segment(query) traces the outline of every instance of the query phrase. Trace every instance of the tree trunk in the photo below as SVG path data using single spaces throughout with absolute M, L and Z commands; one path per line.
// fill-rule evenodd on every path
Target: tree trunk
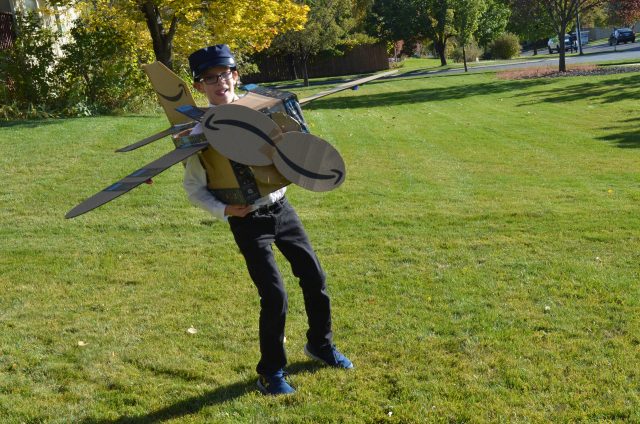
M 306 87 L 310 87 L 308 72 L 307 66 L 308 58 L 306 57 L 305 56 L 302 60 L 302 70 L 304 82 L 304 86 Z
M 538 53 L 538 51 L 536 46 L 534 43 L 533 52 L 533 56 L 536 56 Z
M 140 5 L 140 9 L 145 17 L 145 20 L 153 43 L 153 47 L 156 59 L 162 63 L 170 69 L 173 69 L 173 60 L 172 53 L 173 41 L 178 21 L 176 15 L 171 19 L 169 30 L 165 30 L 158 8 L 154 4 L 152 0 L 144 0 Z
M 467 61 L 466 57 L 466 53 L 464 44 L 463 43 L 462 49 L 463 55 L 463 59 L 465 72 L 468 72 Z
M 559 72 L 566 72 L 566 54 L 564 39 L 565 39 L 566 25 L 564 22 L 561 26 L 561 30 L 558 36 L 559 50 Z
M 445 53 L 446 48 L 446 44 L 443 42 L 438 41 L 434 41 L 434 47 L 439 57 L 441 62 L 441 66 L 445 66 L 447 65 L 446 52 Z
M 289 67 L 290 77 L 293 80 L 297 80 L 298 78 L 295 58 L 293 54 L 289 54 L 287 57 L 289 63 Z

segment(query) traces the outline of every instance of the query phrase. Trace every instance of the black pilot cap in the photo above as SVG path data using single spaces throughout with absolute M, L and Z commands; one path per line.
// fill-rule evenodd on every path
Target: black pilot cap
M 217 44 L 219 45 L 210 46 L 196 51 L 189 56 L 189 64 L 194 79 L 198 79 L 203 72 L 208 69 L 215 66 L 227 66 L 233 70 L 236 70 L 236 63 L 233 55 L 230 50 L 229 46 L 225 44 Z

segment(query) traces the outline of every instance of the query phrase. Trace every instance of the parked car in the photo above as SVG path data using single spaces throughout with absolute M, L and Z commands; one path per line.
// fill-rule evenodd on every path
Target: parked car
M 572 52 L 577 51 L 577 43 L 573 42 L 569 34 L 565 34 L 564 39 L 565 52 L 569 51 Z M 547 44 L 550 55 L 555 51 L 559 53 L 560 51 L 560 44 L 558 41 L 558 37 L 553 37 L 548 40 Z
M 620 28 L 614 30 L 611 34 L 609 38 L 609 45 L 611 46 L 621 44 L 619 43 L 635 42 L 635 33 L 629 28 Z

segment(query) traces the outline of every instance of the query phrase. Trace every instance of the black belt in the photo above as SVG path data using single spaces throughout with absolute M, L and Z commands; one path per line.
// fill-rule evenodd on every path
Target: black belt
M 284 205 L 286 202 L 286 198 L 284 195 L 283 197 L 276 201 L 272 203 L 265 205 L 260 206 L 255 210 L 250 213 L 250 215 L 256 214 L 260 214 L 271 213 L 281 209 Z

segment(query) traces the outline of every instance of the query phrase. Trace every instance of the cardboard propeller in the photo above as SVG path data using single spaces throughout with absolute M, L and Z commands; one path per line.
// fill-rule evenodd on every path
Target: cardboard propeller
M 210 145 L 227 158 L 245 165 L 260 166 L 272 165 L 287 179 L 293 183 L 311 191 L 327 191 L 338 187 L 345 180 L 345 164 L 337 150 L 323 139 L 307 133 L 297 132 L 282 132 L 280 126 L 266 115 L 244 106 L 232 104 L 212 108 L 202 116 L 203 131 Z

